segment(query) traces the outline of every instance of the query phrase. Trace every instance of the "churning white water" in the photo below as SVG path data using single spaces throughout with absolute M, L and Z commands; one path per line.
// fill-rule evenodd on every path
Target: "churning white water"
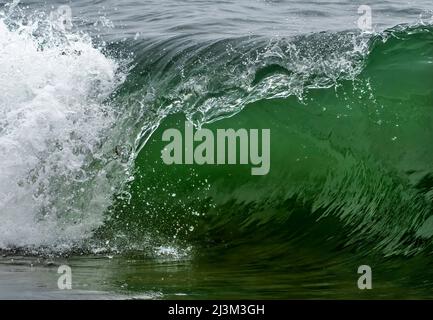
M 104 101 L 121 81 L 118 70 L 118 64 L 95 47 L 86 35 L 60 31 L 53 28 L 45 21 L 30 21 L 10 24 L 5 14 L 0 20 L 0 248 L 53 246 L 61 249 L 70 247 L 91 235 L 93 230 L 102 223 L 104 213 L 111 200 L 112 190 L 106 170 L 110 165 L 103 151 L 104 139 L 113 122 L 113 113 Z

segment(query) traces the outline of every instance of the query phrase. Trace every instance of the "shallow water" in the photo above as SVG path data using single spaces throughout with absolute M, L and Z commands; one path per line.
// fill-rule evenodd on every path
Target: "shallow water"
M 432 6 L 429 1 L 380 1 L 372 5 L 372 31 L 362 33 L 357 26 L 359 1 L 179 1 L 92 1 L 54 2 L 25 1 L 0 4 L 0 252 L 0 299 L 123 299 L 356 298 L 432 298 L 433 280 L 431 265 L 433 162 L 432 142 L 433 72 Z M 215 133 L 219 129 L 271 129 L 270 170 L 266 176 L 251 176 L 251 165 L 165 165 L 161 158 L 163 130 L 175 127 L 182 131 L 186 119 Z M 362 264 L 372 267 L 373 290 L 358 290 L 358 269 Z M 60 290 L 57 283 L 61 264 L 72 269 L 72 290 Z M 53 17 L 64 3 L 70 5 L 72 29 L 57 24 Z

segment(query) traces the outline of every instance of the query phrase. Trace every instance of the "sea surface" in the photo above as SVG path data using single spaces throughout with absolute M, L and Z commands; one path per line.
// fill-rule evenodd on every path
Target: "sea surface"
M 351 0 L 309 1 L 277 0 L 132 0 L 16 1 L 0 1 L 0 299 L 392 299 L 433 298 L 433 8 L 431 0 L 366 2 Z M 262 176 L 251 175 L 250 165 L 166 165 L 161 158 L 163 131 L 172 128 L 183 130 L 186 121 L 215 132 L 219 129 L 271 129 L 270 172 Z M 372 272 L 372 289 L 359 290 L 359 266 L 368 266 Z M 71 270 L 71 291 L 61 279 L 65 266 Z

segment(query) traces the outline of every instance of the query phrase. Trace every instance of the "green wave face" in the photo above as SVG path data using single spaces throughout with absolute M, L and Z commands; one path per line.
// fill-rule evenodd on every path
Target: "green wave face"
M 191 290 L 196 291 L 221 271 L 225 276 L 227 287 L 236 295 L 242 292 L 228 284 L 241 276 L 246 285 L 262 288 L 260 298 L 267 289 L 272 297 L 315 297 L 325 290 L 329 296 L 358 297 L 360 291 L 347 280 L 353 278 L 350 272 L 365 264 L 373 265 L 383 280 L 372 295 L 392 291 L 395 298 L 407 294 L 407 286 L 420 280 L 419 268 L 423 269 L 423 276 L 432 274 L 427 269 L 433 232 L 432 201 L 433 130 L 431 109 L 433 105 L 433 36 L 432 27 L 397 28 L 371 38 L 364 54 L 353 53 L 353 65 L 337 68 L 317 59 L 323 65 L 302 73 L 292 66 L 283 67 L 280 59 L 263 61 L 263 66 L 251 73 L 250 83 L 233 83 L 227 88 L 230 79 L 220 79 L 220 85 L 206 83 L 208 91 L 192 93 L 180 79 L 168 81 L 164 72 L 171 71 L 168 63 L 160 76 L 167 86 L 157 103 L 168 106 L 153 115 L 159 124 L 150 137 L 143 131 L 147 144 L 138 139 L 133 179 L 111 209 L 108 221 L 98 234 L 102 238 L 109 237 L 115 246 L 134 249 L 145 243 L 151 246 L 172 243 L 185 249 L 194 263 Z M 263 176 L 251 176 L 251 165 L 166 165 L 161 158 L 161 152 L 168 143 L 162 140 L 163 131 L 174 127 L 183 132 L 185 119 L 190 119 L 216 134 L 218 129 L 271 129 L 270 172 Z M 231 116 L 223 116 L 229 109 L 215 110 L 203 108 L 213 101 L 227 101 Z M 230 68 L 232 61 L 221 62 L 226 56 L 217 56 L 213 67 L 224 72 Z M 180 93 L 179 87 L 188 92 L 183 96 L 183 111 L 176 107 L 173 92 Z M 417 296 L 429 296 L 429 281 L 418 287 Z M 193 54 L 185 53 L 191 67 L 197 65 Z M 318 72 L 332 69 L 332 78 Z M 319 56 L 306 54 L 309 63 Z M 305 283 L 305 291 L 299 290 L 299 283 Z M 314 37 L 306 39 L 316 46 Z M 296 78 L 301 84 L 290 86 Z M 135 91 L 127 86 L 129 96 Z M 301 86 L 303 94 L 295 94 Z M 132 81 L 143 81 L 139 76 Z
M 168 143 L 161 140 L 164 129 L 175 128 L 183 131 L 185 118 L 203 121 L 207 116 L 206 112 L 192 113 L 186 103 L 184 112 L 171 100 L 158 127 L 144 146 L 140 145 L 135 161 L 134 179 L 112 209 L 109 220 L 100 234 L 122 234 L 119 240 L 129 244 L 151 239 L 153 243 L 170 240 L 196 249 L 198 255 L 218 255 L 219 250 L 250 252 L 256 262 L 271 259 L 288 263 L 295 251 L 311 250 L 323 257 L 337 250 L 358 252 L 353 257 L 361 257 L 367 252 L 378 256 L 413 255 L 428 251 L 433 231 L 431 200 L 433 152 L 429 147 L 433 134 L 431 109 L 433 105 L 433 33 L 430 27 L 395 28 L 369 40 L 368 53 L 358 60 L 359 72 L 348 75 L 345 69 L 334 79 L 310 72 L 306 75 L 270 60 L 252 74 L 248 89 L 241 90 L 242 84 L 232 84 L 232 88 L 225 88 L 229 80 L 220 80 L 219 92 L 206 91 L 206 96 L 191 97 L 195 111 L 216 99 L 230 103 L 232 117 L 220 116 L 228 110 L 216 110 L 209 121 L 201 124 L 216 134 L 216 129 L 271 129 L 270 173 L 264 176 L 251 176 L 251 165 L 166 165 L 161 158 L 161 152 Z M 276 87 L 302 76 L 302 95 L 284 94 L 275 90 L 270 97 L 262 89 L 274 83 Z M 184 84 L 163 74 L 171 69 L 168 63 L 160 76 L 176 94 Z M 240 63 L 240 58 L 221 62 L 226 56 L 218 56 L 213 67 L 220 68 L 224 64 Z M 187 60 L 197 59 L 192 53 L 186 52 Z M 314 71 L 332 69 L 324 64 L 320 70 L 316 65 Z M 234 103 L 241 101 L 247 102 L 239 108 Z M 216 89 L 218 84 L 208 84 L 207 88 Z M 352 64 L 350 71 L 357 70 Z M 193 70 L 182 70 L 185 74 Z

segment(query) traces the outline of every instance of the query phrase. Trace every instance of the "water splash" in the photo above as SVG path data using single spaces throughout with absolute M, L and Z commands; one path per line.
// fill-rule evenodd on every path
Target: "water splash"
M 68 247 L 88 237 L 92 230 L 102 223 L 104 210 L 110 204 L 112 191 L 108 174 L 110 161 L 103 149 L 107 147 L 106 138 L 114 119 L 112 108 L 104 102 L 123 79 L 117 62 L 103 54 L 100 48 L 96 48 L 85 34 L 70 32 L 61 32 L 53 28 L 47 17 L 27 17 L 26 21 L 11 21 L 3 14 L 0 20 L 0 85 L 2 93 L 0 97 L 0 207 L 0 248 L 49 246 Z

